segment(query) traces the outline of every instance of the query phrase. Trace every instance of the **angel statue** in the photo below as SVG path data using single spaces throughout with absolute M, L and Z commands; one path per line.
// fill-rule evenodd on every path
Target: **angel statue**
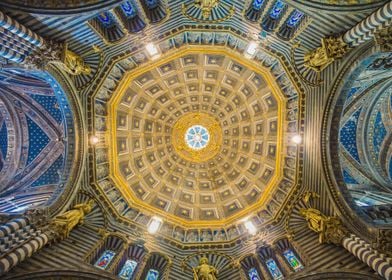
M 200 259 L 199 266 L 193 268 L 194 280 L 217 280 L 217 274 L 218 272 L 214 267 L 209 265 L 208 263 L 208 259 L 205 257 L 203 257 Z

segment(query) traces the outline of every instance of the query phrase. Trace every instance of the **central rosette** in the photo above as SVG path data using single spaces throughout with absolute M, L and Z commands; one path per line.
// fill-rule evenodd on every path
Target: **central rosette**
M 188 146 L 189 147 L 195 150 L 199 150 L 205 148 L 207 145 L 209 141 L 210 137 L 208 130 L 203 126 L 199 125 L 194 125 L 188 129 L 185 135 L 185 140 Z
M 222 130 L 220 125 L 216 119 L 209 114 L 201 113 L 189 113 L 180 118 L 174 125 L 172 133 L 173 145 L 178 154 L 185 159 L 194 162 L 201 162 L 206 161 L 214 157 L 220 150 L 222 142 Z

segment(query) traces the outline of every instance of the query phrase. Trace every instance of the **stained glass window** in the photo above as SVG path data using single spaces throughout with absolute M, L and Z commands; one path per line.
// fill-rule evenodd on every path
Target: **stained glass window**
M 254 0 L 253 3 L 253 8 L 256 10 L 260 10 L 264 2 L 264 0 Z
M 297 10 L 295 10 L 290 16 L 288 20 L 287 21 L 287 25 L 290 27 L 294 27 L 298 25 L 304 15 L 303 13 Z
M 286 4 L 281 1 L 276 1 L 273 7 L 270 12 L 270 17 L 274 19 L 278 19 L 280 17 L 282 12 L 286 5 Z
M 138 263 L 136 261 L 132 260 L 127 260 L 123 266 L 118 276 L 120 279 L 129 280 L 131 279 L 136 269 Z
M 257 271 L 255 268 L 251 268 L 248 272 L 249 278 L 251 280 L 261 280 Z
M 145 280 L 158 280 L 159 274 L 159 272 L 153 269 L 150 269 L 148 272 L 147 276 L 146 276 Z
M 292 251 L 293 250 L 286 250 L 283 254 L 290 265 L 294 270 L 294 271 L 298 271 L 303 269 L 304 268 L 303 266 L 299 260 Z
M 124 13 L 127 17 L 134 17 L 136 13 L 136 11 L 133 6 L 129 1 L 127 1 L 122 4 L 121 3 L 121 8 Z
M 108 266 L 114 257 L 116 253 L 110 250 L 105 250 L 107 251 L 104 251 L 100 258 L 97 260 L 94 266 L 101 269 L 105 270 Z
M 273 259 L 268 259 L 266 262 L 267 267 L 270 273 L 274 280 L 279 280 L 284 278 L 282 273 L 276 263 Z
M 209 141 L 210 136 L 208 130 L 204 127 L 200 125 L 194 125 L 188 129 L 185 135 L 185 140 L 188 146 L 194 150 L 198 150 L 202 149 L 206 147 Z

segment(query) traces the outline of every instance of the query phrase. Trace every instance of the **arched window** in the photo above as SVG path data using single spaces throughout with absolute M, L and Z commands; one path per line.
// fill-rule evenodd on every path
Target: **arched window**
M 117 254 L 113 251 L 109 250 L 105 250 L 102 254 L 98 259 L 94 265 L 96 267 L 105 270 L 109 265 L 115 256 Z
M 283 257 L 284 259 L 287 263 L 292 269 L 292 270 L 296 272 L 301 270 L 304 269 L 302 262 L 299 257 L 289 240 L 288 241 L 287 237 L 276 242 L 276 247 L 278 251 Z
M 128 280 L 132 279 L 132 275 L 133 276 L 135 271 L 138 264 L 136 261 L 132 260 L 127 260 L 123 266 L 118 276 L 121 279 Z
M 255 267 L 252 267 L 248 272 L 249 280 L 261 280 L 261 279 L 258 272 Z
M 258 255 L 263 265 L 269 273 L 274 280 L 279 280 L 284 278 L 284 276 L 281 269 L 279 264 L 277 263 L 277 259 L 273 250 L 269 247 L 261 247 L 258 251 Z
M 273 279 L 278 280 L 283 279 L 284 277 L 275 260 L 271 258 L 267 260 L 265 262 L 269 272 L 271 275 Z
M 283 254 L 285 258 L 294 271 L 298 271 L 303 269 L 304 268 L 302 264 L 297 257 L 293 252 L 291 249 L 287 249 L 287 250 L 283 252 Z
M 158 280 L 159 274 L 160 273 L 156 270 L 152 269 L 151 268 L 148 272 L 145 280 Z

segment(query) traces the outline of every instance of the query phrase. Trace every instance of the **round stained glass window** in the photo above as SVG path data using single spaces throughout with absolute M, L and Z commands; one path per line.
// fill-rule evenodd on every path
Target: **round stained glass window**
M 191 127 L 190 127 L 185 134 L 185 141 L 190 148 L 195 150 L 199 150 L 205 148 L 210 140 L 210 136 L 208 130 L 204 127 L 200 125 L 195 125 Z

